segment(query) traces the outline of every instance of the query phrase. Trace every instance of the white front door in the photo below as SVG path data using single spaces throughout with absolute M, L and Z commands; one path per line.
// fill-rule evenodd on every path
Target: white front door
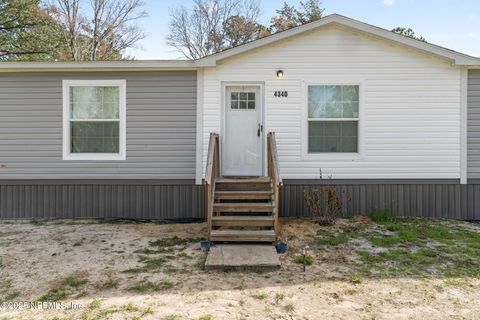
M 222 176 L 263 176 L 263 132 L 261 87 L 248 85 L 246 86 L 225 86 L 225 113 L 224 134 L 222 146 Z

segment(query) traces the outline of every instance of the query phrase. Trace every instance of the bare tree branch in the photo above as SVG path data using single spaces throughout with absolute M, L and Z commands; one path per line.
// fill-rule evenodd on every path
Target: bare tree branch
M 136 24 L 136 22 L 147 15 L 145 11 L 141 10 L 144 4 L 143 0 L 53 0 L 58 6 L 56 18 L 65 27 L 64 36 L 68 44 L 71 60 L 113 60 L 122 58 L 122 53 L 127 49 L 135 46 L 135 44 L 146 36 Z
M 170 33 L 167 37 L 167 44 L 173 47 L 183 55 L 190 59 L 197 59 L 218 52 L 227 48 L 254 40 L 260 36 L 260 30 L 266 29 L 257 22 L 261 12 L 260 6 L 258 0 L 193 0 L 193 9 L 189 10 L 182 6 L 171 10 Z

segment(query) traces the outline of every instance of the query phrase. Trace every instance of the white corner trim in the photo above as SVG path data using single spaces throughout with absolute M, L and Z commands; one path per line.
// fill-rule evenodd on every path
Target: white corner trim
M 328 78 L 326 79 L 321 79 L 315 82 L 303 82 L 303 90 L 304 94 L 302 106 L 303 112 L 302 110 L 301 149 L 301 160 L 310 161 L 355 161 L 364 159 L 364 131 L 365 127 L 364 125 L 365 121 L 364 108 L 364 95 L 365 79 L 344 79 Z M 308 87 L 312 85 L 354 85 L 359 86 L 359 106 L 358 129 L 358 152 L 350 153 L 344 153 L 340 152 L 336 153 L 308 153 Z
M 62 87 L 63 109 L 63 160 L 100 161 L 117 160 L 126 160 L 126 80 L 62 80 Z M 84 153 L 72 154 L 70 148 L 71 144 L 70 125 L 70 86 L 119 86 L 119 119 L 119 153 L 112 154 L 108 153 Z
M 197 91 L 196 124 L 196 184 L 198 185 L 202 184 L 203 176 L 203 116 L 204 94 L 204 73 L 203 69 L 197 69 Z
M 460 106 L 460 184 L 467 184 L 468 177 L 467 168 L 467 161 L 468 143 L 467 145 L 468 111 L 468 68 L 460 68 L 460 75 L 461 79 L 460 84 L 461 95 Z

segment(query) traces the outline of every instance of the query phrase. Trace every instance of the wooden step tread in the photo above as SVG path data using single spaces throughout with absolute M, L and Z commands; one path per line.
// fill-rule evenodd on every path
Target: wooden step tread
M 212 230 L 210 237 L 212 241 L 265 241 L 271 242 L 275 241 L 275 232 L 272 230 L 231 230 L 226 229 L 222 230 Z
M 226 221 L 231 220 L 258 220 L 273 221 L 274 217 L 272 216 L 213 216 L 212 219 L 215 220 L 222 220 Z
M 259 190 L 261 191 L 216 191 L 215 194 L 215 198 L 218 199 L 227 199 L 231 200 L 240 199 L 262 199 L 266 200 L 267 199 L 271 199 L 272 195 L 272 191 L 263 191 Z
M 242 178 L 236 178 L 220 177 L 216 179 L 216 183 L 238 183 L 242 184 L 249 183 L 269 183 L 271 182 L 271 178 L 262 176 L 262 177 Z
M 212 217 L 212 226 L 223 227 L 274 227 L 274 216 L 216 216 Z
M 271 202 L 267 202 L 265 203 L 214 203 L 213 207 L 214 211 L 235 212 L 273 212 L 273 206 Z

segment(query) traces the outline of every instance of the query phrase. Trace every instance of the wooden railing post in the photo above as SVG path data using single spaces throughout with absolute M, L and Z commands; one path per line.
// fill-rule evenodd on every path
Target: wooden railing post
M 278 241 L 278 237 L 279 229 L 278 231 L 279 209 L 279 194 L 282 181 L 280 177 L 278 155 L 276 146 L 275 133 L 270 131 L 267 136 L 267 156 L 268 170 L 268 174 L 272 180 L 273 189 L 274 193 L 274 223 L 275 237 L 275 241 Z
M 220 157 L 219 152 L 219 136 L 215 133 L 211 133 L 209 143 L 206 166 L 204 183 L 206 186 L 207 215 L 208 234 L 208 238 L 210 241 L 212 227 L 213 207 L 215 192 L 215 182 L 220 173 L 219 166 L 219 161 Z

